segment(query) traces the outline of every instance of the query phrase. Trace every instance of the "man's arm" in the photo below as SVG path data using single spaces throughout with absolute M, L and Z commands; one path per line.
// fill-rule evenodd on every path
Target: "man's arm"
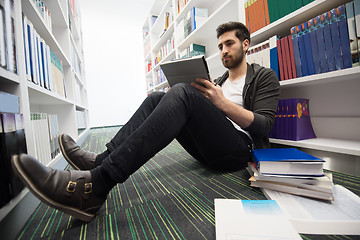
M 205 87 L 195 83 L 190 84 L 195 87 L 216 106 L 222 111 L 224 112 L 227 117 L 237 124 L 242 128 L 245 128 L 251 125 L 254 120 L 254 116 L 253 112 L 249 111 L 225 98 L 225 97 L 220 86 L 214 84 L 214 83 L 204 79 L 197 79 L 197 81 L 205 86 Z

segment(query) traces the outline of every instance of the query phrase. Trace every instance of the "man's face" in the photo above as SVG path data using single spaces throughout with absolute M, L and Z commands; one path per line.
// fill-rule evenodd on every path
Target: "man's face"
M 220 51 L 220 54 L 221 60 L 225 68 L 232 69 L 238 67 L 243 60 L 244 60 L 245 52 L 243 46 L 243 42 L 242 42 L 236 37 L 235 32 L 236 31 L 228 31 L 230 32 L 226 32 L 219 37 L 218 42 L 218 47 Z

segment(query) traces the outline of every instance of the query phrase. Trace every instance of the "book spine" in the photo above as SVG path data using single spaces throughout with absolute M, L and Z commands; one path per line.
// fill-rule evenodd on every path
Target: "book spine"
M 309 75 L 308 68 L 307 57 L 306 52 L 306 48 L 305 43 L 304 34 L 302 31 L 302 25 L 300 25 L 295 29 L 299 32 L 297 32 L 299 41 L 299 48 L 301 63 L 302 72 L 302 76 L 306 76 Z
M 297 33 L 297 29 L 296 31 L 297 26 L 293 27 L 292 27 L 290 31 L 291 31 L 291 35 L 293 47 L 294 57 L 295 64 L 296 70 L 296 76 L 298 77 L 302 77 L 301 61 L 300 57 L 299 44 Z
M 305 48 L 306 60 L 308 68 L 308 73 L 309 75 L 313 75 L 314 73 L 313 55 L 313 54 L 311 50 L 311 44 L 309 31 L 308 26 L 308 22 L 301 24 L 302 28 L 304 39 Z
M 332 43 L 333 43 L 334 58 L 335 62 L 335 70 L 338 70 L 343 69 L 343 65 L 341 52 L 340 35 L 338 25 L 336 9 L 335 8 L 331 10 L 330 11 L 329 24 L 330 26 Z
M 319 51 L 319 58 L 320 62 L 321 72 L 322 73 L 328 72 L 329 70 L 326 57 L 325 46 L 324 33 L 324 29 L 323 24 L 321 20 L 322 16 L 320 15 L 315 18 L 315 30 L 317 38 L 317 44 Z
M 322 20 L 324 27 L 324 34 L 325 46 L 325 50 L 328 66 L 328 70 L 330 71 L 334 71 L 335 69 L 335 62 L 333 46 L 330 29 L 329 22 L 330 12 L 327 12 L 322 14 Z
M 281 40 L 283 40 L 285 52 L 286 61 L 287 73 L 288 73 L 287 75 L 288 79 L 291 79 L 292 77 L 292 70 L 291 66 L 290 51 L 288 42 L 288 38 L 286 37 L 285 37 Z
M 317 38 L 316 34 L 315 27 L 314 19 L 310 19 L 307 23 L 309 27 L 310 42 L 311 46 L 312 56 L 314 69 L 314 73 L 317 74 L 321 73 L 320 61 L 319 56 L 319 51 L 317 43 Z
M 281 47 L 281 40 L 279 39 L 277 39 L 277 51 L 278 55 L 279 69 L 279 73 L 280 77 L 279 80 L 284 80 L 284 67 L 282 54 Z
M 340 37 L 340 41 L 342 57 L 343 69 L 352 67 L 352 62 L 350 46 L 349 41 L 350 43 L 348 30 L 346 16 L 345 11 L 345 7 L 346 6 L 342 5 L 336 9 L 338 24 L 339 33 Z
M 289 48 L 290 57 L 291 69 L 292 74 L 291 78 L 295 78 L 297 77 L 295 61 L 293 45 L 292 38 L 290 34 L 289 36 L 287 36 Z
M 279 70 L 278 55 L 277 44 L 276 44 L 278 37 L 276 36 L 274 36 L 269 39 L 270 51 L 270 68 L 274 70 L 277 75 L 278 79 L 280 79 Z

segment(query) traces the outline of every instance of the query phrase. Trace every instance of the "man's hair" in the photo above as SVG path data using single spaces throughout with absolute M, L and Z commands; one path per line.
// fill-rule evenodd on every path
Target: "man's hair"
M 235 30 L 236 37 L 241 41 L 243 42 L 247 38 L 250 44 L 250 35 L 249 31 L 245 25 L 240 22 L 234 22 L 230 21 L 232 22 L 225 23 L 218 26 L 216 30 L 217 34 L 217 38 L 218 38 L 223 34 L 230 31 L 234 31 Z

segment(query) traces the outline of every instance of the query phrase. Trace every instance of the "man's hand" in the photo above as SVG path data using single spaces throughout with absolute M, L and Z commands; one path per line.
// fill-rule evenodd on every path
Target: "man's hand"
M 190 84 L 197 89 L 217 107 L 224 112 L 226 116 L 243 128 L 248 127 L 254 120 L 254 116 L 253 112 L 249 111 L 225 98 L 225 97 L 220 86 L 216 85 L 210 78 L 210 81 L 205 79 L 197 78 L 196 80 L 203 85 L 201 85 L 194 83 Z
M 196 81 L 202 84 L 202 85 L 195 83 L 191 83 L 191 85 L 195 87 L 197 89 L 207 98 L 216 106 L 221 110 L 223 110 L 224 105 L 229 100 L 224 97 L 221 87 L 215 84 L 212 79 L 208 80 L 200 78 L 197 78 Z

